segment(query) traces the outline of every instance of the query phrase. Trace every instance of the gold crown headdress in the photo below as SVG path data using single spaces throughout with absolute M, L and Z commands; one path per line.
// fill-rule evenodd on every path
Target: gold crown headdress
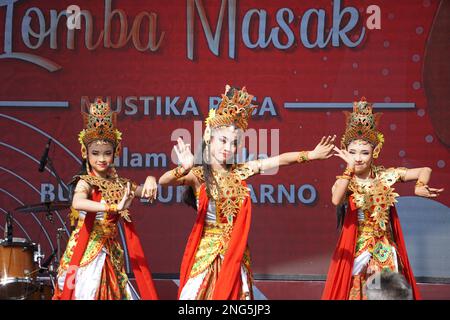
M 222 94 L 222 100 L 217 110 L 213 109 L 210 109 L 207 119 L 205 121 L 206 126 L 204 138 L 207 143 L 210 141 L 211 129 L 220 127 L 233 125 L 244 131 L 248 129 L 248 121 L 251 116 L 255 106 L 251 105 L 251 102 L 254 96 L 248 93 L 245 87 L 239 90 L 234 88 L 233 96 L 230 99 L 226 94 L 232 88 L 227 84 L 225 94 Z
M 112 143 L 115 149 L 115 155 L 117 156 L 120 151 L 121 132 L 116 127 L 116 123 L 117 113 L 111 111 L 108 102 L 103 102 L 101 98 L 97 98 L 95 102 L 90 104 L 89 113 L 82 112 L 84 124 L 84 128 L 79 134 L 78 139 L 81 145 L 81 150 L 82 156 L 85 160 L 87 157 L 87 147 L 91 142 L 99 140 L 107 141 Z
M 359 101 L 353 103 L 353 112 L 344 111 L 346 119 L 346 129 L 341 141 L 341 148 L 346 148 L 352 140 L 361 139 L 371 143 L 374 147 L 373 154 L 373 158 L 378 158 L 380 152 L 384 142 L 384 137 L 382 133 L 377 130 L 378 123 L 382 113 L 372 113 L 373 108 L 371 103 L 367 102 L 364 97 Z

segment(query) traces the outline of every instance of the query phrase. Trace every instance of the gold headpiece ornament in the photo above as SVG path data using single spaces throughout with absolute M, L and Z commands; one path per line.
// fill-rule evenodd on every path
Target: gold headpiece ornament
M 373 154 L 373 158 L 378 158 L 380 152 L 384 142 L 384 137 L 382 133 L 377 130 L 378 123 L 382 113 L 372 113 L 373 108 L 371 103 L 367 102 L 364 97 L 358 102 L 353 102 L 353 112 L 344 111 L 346 119 L 346 129 L 341 141 L 341 148 L 346 148 L 350 142 L 357 139 L 361 139 L 371 143 L 374 147 Z
M 244 131 L 248 129 L 248 121 L 251 116 L 255 106 L 251 105 L 251 102 L 254 96 L 248 93 L 245 87 L 239 90 L 234 88 L 233 96 L 230 99 L 226 94 L 232 88 L 227 84 L 225 94 L 222 94 L 222 101 L 217 109 L 210 109 L 207 119 L 205 121 L 206 127 L 204 137 L 205 141 L 209 144 L 211 133 L 211 129 L 220 127 L 233 125 L 238 128 Z
M 108 102 L 103 102 L 101 98 L 97 98 L 95 102 L 90 104 L 89 114 L 82 112 L 84 124 L 84 128 L 79 134 L 78 139 L 81 145 L 81 151 L 83 159 L 87 159 L 87 147 L 91 142 L 100 140 L 103 141 L 107 141 L 112 143 L 115 149 L 115 155 L 117 156 L 120 151 L 121 132 L 116 127 L 116 121 L 117 113 L 111 111 Z

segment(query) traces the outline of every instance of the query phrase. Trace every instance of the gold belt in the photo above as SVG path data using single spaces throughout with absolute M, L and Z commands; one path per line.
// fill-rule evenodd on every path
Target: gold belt
M 367 225 L 359 225 L 358 227 L 358 231 L 361 233 L 374 233 L 374 231 L 375 231 L 373 226 Z
M 118 233 L 117 226 L 114 224 L 95 223 L 94 226 L 93 231 L 102 237 L 110 238 L 114 238 L 116 237 Z
M 366 225 L 359 225 L 358 228 L 358 234 L 365 236 L 370 236 L 377 237 L 377 238 L 385 236 L 389 238 L 390 238 L 390 233 L 388 228 L 391 226 L 387 225 L 387 231 L 383 230 L 373 227 L 375 226 L 364 224 Z
M 99 236 L 109 238 L 114 238 L 117 236 L 118 232 L 117 226 L 116 224 L 112 224 L 106 223 L 103 221 L 95 220 L 91 234 L 95 233 Z M 81 230 L 81 226 L 82 227 L 84 223 L 84 219 L 79 219 L 78 222 L 77 229 Z

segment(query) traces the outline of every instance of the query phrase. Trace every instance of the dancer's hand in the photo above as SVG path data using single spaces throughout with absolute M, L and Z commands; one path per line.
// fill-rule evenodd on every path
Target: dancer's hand
M 130 182 L 127 182 L 127 186 L 124 189 L 124 193 L 123 197 L 117 206 L 117 211 L 121 211 L 127 209 L 131 205 L 132 201 L 134 198 L 134 191 L 131 190 L 131 186 Z
M 145 183 L 144 183 L 141 195 L 142 198 L 146 198 L 151 202 L 156 199 L 157 195 L 157 183 L 155 177 L 151 176 L 148 176 L 146 179 Z
M 308 151 L 308 156 L 309 160 L 313 160 L 326 159 L 330 158 L 333 154 L 332 155 L 332 151 L 335 146 L 334 147 L 334 143 L 336 136 L 335 134 L 332 138 L 331 136 L 326 137 L 322 137 L 321 141 L 317 145 L 313 151 Z
M 183 168 L 183 169 L 187 171 L 191 169 L 194 165 L 194 157 L 192 153 L 190 148 L 190 144 L 185 144 L 183 140 L 180 138 L 177 139 L 178 144 L 174 146 L 174 150 L 178 158 L 179 163 Z
M 444 189 L 442 187 L 441 189 L 431 188 L 429 186 L 425 185 L 421 186 L 416 186 L 415 189 L 415 195 L 428 198 L 434 198 L 439 196 L 442 191 L 444 191 Z
M 337 156 L 344 160 L 347 164 L 347 167 L 353 169 L 354 169 L 355 165 L 355 162 L 353 157 L 348 151 L 344 149 L 340 149 L 336 147 L 335 146 L 333 150 L 337 153 L 334 154 L 334 156 Z

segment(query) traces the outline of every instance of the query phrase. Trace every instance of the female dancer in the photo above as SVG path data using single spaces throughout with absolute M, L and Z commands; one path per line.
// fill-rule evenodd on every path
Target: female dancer
M 202 299 L 253 299 L 249 251 L 247 247 L 247 241 L 251 217 L 251 200 L 245 180 L 253 175 L 276 167 L 314 160 L 329 158 L 332 154 L 334 137 L 323 138 L 313 151 L 307 151 L 284 153 L 278 156 L 262 160 L 251 161 L 241 164 L 235 163 L 234 159 L 239 143 L 238 131 L 246 131 L 248 122 L 254 107 L 250 105 L 253 96 L 247 93 L 245 87 L 241 90 L 227 86 L 220 105 L 217 111 L 211 110 L 207 119 L 202 148 L 202 158 L 194 168 L 194 159 L 189 146 L 179 139 L 175 151 L 181 165 L 164 174 L 158 182 L 163 185 L 184 185 L 188 187 L 184 200 L 198 211 L 196 222 L 191 233 L 184 254 L 180 274 L 179 299 L 185 300 Z
M 82 172 L 76 176 L 72 182 L 75 186 L 72 204 L 73 210 L 78 211 L 78 223 L 71 235 L 58 269 L 57 284 L 53 299 L 74 299 L 85 300 L 98 299 L 103 300 L 132 298 L 124 265 L 124 253 L 117 239 L 119 218 L 124 218 L 125 234 L 133 270 L 142 299 L 158 299 L 151 275 L 138 237 L 127 208 L 129 207 L 135 195 L 148 198 L 152 201 L 156 198 L 156 182 L 154 177 L 148 176 L 143 187 L 138 186 L 126 179 L 119 177 L 112 165 L 114 157 L 120 150 L 121 133 L 116 128 L 116 114 L 111 112 L 108 104 L 99 99 L 90 106 L 90 114 L 83 113 L 85 128 L 79 135 L 83 160 Z
M 366 299 L 365 289 L 374 279 L 369 276 L 381 271 L 399 272 L 403 274 L 413 289 L 414 298 L 419 299 L 420 297 L 408 258 L 399 219 L 394 204 L 398 195 L 392 187 L 398 180 L 402 182 L 416 180 L 415 194 L 424 197 L 437 197 L 442 190 L 428 187 L 431 171 L 428 167 L 408 169 L 402 167 L 385 169 L 381 166 L 375 166 L 374 161 L 378 156 L 384 142 L 384 137 L 377 129 L 380 113 L 372 114 L 372 105 L 363 99 L 354 103 L 353 113 L 346 112 L 346 129 L 341 142 L 341 149 L 335 148 L 336 154 L 348 164 L 342 176 L 337 176 L 337 180 L 332 188 L 332 203 L 338 207 L 338 223 L 342 228 L 338 244 L 333 256 L 322 299 Z

